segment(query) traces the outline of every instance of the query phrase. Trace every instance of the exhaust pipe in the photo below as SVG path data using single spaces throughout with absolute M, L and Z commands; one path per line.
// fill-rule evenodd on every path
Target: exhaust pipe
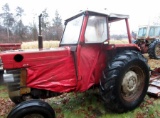
M 43 48 L 43 41 L 41 33 L 41 20 L 42 14 L 40 14 L 39 17 L 39 29 L 38 42 L 38 48 L 41 49 Z

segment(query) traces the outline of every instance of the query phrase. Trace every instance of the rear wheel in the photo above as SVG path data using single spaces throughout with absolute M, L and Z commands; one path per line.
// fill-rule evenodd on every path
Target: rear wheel
M 143 100 L 147 92 L 149 81 L 149 69 L 145 59 L 142 55 L 141 53 L 131 50 L 130 52 L 129 50 L 118 54 L 108 65 L 106 69 L 103 73 L 103 77 L 100 84 L 100 89 L 101 95 L 105 103 L 106 107 L 114 111 L 119 112 L 126 112 L 126 111 L 135 109 L 136 107 L 140 105 L 140 104 Z
M 39 100 L 29 100 L 31 101 L 26 101 L 19 104 L 13 109 L 11 111 L 7 117 L 8 118 L 55 118 L 55 113 L 51 106 L 47 103 Z
M 148 52 L 150 58 L 156 59 L 160 59 L 160 40 L 158 39 L 156 40 L 155 40 L 149 45 Z

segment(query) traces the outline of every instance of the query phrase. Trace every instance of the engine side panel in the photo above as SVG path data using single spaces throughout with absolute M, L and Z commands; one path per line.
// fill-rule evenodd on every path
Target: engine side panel
M 33 88 L 48 90 L 56 92 L 67 92 L 72 91 L 75 89 L 76 85 L 76 74 L 75 70 L 74 61 L 72 55 L 61 58 L 51 60 L 47 63 L 42 63 L 38 65 L 37 65 L 27 68 L 27 86 Z

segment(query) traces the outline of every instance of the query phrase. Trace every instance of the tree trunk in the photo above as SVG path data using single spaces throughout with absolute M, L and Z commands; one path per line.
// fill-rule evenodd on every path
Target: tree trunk
M 9 28 L 7 26 L 7 31 L 8 41 L 9 43 Z

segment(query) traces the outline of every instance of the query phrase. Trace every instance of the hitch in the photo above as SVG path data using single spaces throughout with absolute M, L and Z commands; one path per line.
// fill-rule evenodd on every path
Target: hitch
M 148 89 L 148 94 L 155 95 L 153 96 L 160 97 L 160 68 L 157 68 L 153 70 L 152 69 L 151 74 L 150 81 Z

